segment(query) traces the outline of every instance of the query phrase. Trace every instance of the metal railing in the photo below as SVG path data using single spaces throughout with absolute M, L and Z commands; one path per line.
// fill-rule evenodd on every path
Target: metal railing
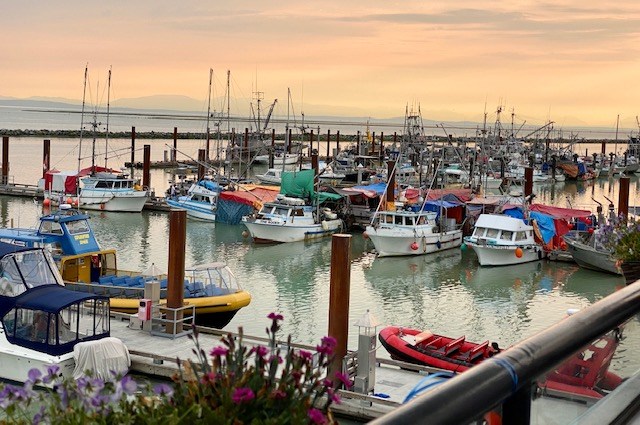
M 530 424 L 531 397 L 537 378 L 605 333 L 616 328 L 640 311 L 640 280 L 571 315 L 553 326 L 515 345 L 492 358 L 487 360 L 380 418 L 371 423 L 377 425 L 418 423 L 433 424 L 463 424 L 473 422 L 492 409 L 502 404 L 502 424 Z

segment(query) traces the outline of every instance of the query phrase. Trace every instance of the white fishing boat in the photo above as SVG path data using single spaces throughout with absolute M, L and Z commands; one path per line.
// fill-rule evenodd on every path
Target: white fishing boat
M 463 237 L 461 228 L 455 223 L 455 219 L 447 219 L 442 225 L 437 221 L 438 213 L 429 211 L 396 210 L 398 211 L 380 211 L 375 214 L 372 224 L 366 227 L 365 234 L 372 242 L 379 257 L 392 256 L 424 255 L 461 246 Z
M 281 181 L 281 178 L 283 170 L 280 168 L 270 168 L 264 173 L 260 174 L 256 174 L 255 177 L 262 183 L 272 185 L 280 185 Z
M 581 267 L 597 271 L 621 275 L 622 271 L 617 265 L 611 249 L 605 246 L 597 234 L 603 230 L 597 229 L 593 233 L 572 231 L 564 236 L 564 241 L 566 242 L 568 250 L 575 262 Z
M 525 223 L 522 219 L 516 218 L 501 214 L 480 214 L 476 222 L 473 234 L 464 238 L 465 244 L 474 250 L 481 266 L 497 266 L 519 264 L 542 259 L 546 254 L 542 246 L 534 240 L 534 227 Z
M 171 207 L 185 209 L 189 217 L 199 220 L 215 222 L 216 218 L 217 201 L 221 188 L 214 182 L 207 179 L 191 185 L 186 196 L 180 196 L 166 199 L 166 203 Z
M 79 191 L 79 205 L 82 209 L 121 212 L 141 212 L 148 198 L 148 192 L 139 187 L 136 181 L 121 173 L 117 173 L 112 171 L 102 171 L 93 173 L 81 179 L 81 183 Z
M 287 165 L 294 164 L 298 163 L 300 156 L 299 154 L 287 153 L 286 154 L 282 153 L 277 153 L 273 155 L 273 161 L 274 165 L 282 165 L 283 163 Z M 261 164 L 269 164 L 269 155 L 257 155 L 253 160 L 254 163 Z
M 27 381 L 29 370 L 36 368 L 46 372 L 46 367 L 57 366 L 62 376 L 79 378 L 88 368 L 101 378 L 111 376 L 112 370 L 118 373 L 126 373 L 130 365 L 130 357 L 127 349 L 119 339 L 110 337 L 109 298 L 98 295 L 71 291 L 65 288 L 61 277 L 51 256 L 43 249 L 28 248 L 0 242 L 0 335 L 0 379 L 22 382 Z
M 302 241 L 320 238 L 339 232 L 343 227 L 343 222 L 337 215 L 327 208 L 318 209 L 311 205 L 306 205 L 305 200 L 299 198 L 295 198 L 278 195 L 276 201 L 265 203 L 258 213 L 250 216 L 246 216 L 242 218 L 243 223 L 247 228 L 255 243 L 278 243 Z

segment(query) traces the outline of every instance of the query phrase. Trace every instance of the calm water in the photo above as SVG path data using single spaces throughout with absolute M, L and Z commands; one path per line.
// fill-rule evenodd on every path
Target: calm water
M 585 307 L 610 294 L 624 284 L 622 278 L 583 270 L 574 265 L 547 261 L 500 268 L 479 268 L 473 251 L 456 249 L 433 255 L 410 258 L 377 259 L 371 252 L 373 246 L 359 234 L 354 234 L 351 241 L 352 264 L 351 268 L 350 323 L 355 323 L 369 308 L 384 325 L 392 324 L 429 329 L 436 333 L 457 336 L 464 334 L 472 341 L 494 340 L 506 347 L 556 323 L 564 317 L 567 309 Z M 224 260 L 235 273 L 241 283 L 254 296 L 251 304 L 240 311 L 226 329 L 233 330 L 242 325 L 249 334 L 263 335 L 269 313 L 275 311 L 284 314 L 283 337 L 290 333 L 295 341 L 314 344 L 327 332 L 330 265 L 330 241 L 263 246 L 255 246 L 242 237 L 244 227 L 188 221 L 187 227 L 186 266 Z M 116 248 L 121 268 L 142 270 L 153 262 L 166 270 L 168 254 L 168 214 L 156 212 L 129 214 L 90 212 L 92 224 L 97 237 L 103 248 Z M 605 195 L 617 203 L 618 181 L 605 179 L 594 182 L 534 186 L 537 202 L 566 206 L 595 208 L 592 197 L 606 204 Z M 42 139 L 12 138 L 10 151 L 11 173 L 17 183 L 35 183 L 41 172 Z M 29 199 L 0 197 L 0 219 L 3 225 L 35 226 L 40 209 Z M 614 362 L 616 370 L 629 375 L 640 367 L 640 358 L 635 355 L 640 347 L 639 320 L 633 319 L 627 327 L 626 335 Z M 59 169 L 75 169 L 77 154 L 70 154 L 77 141 L 52 139 L 52 163 Z M 162 171 L 152 170 L 152 186 L 164 190 L 171 175 Z M 165 141 L 150 141 L 153 159 L 161 159 Z M 631 177 L 631 205 L 635 204 L 640 185 L 637 177 Z M 357 328 L 351 325 L 349 348 L 355 349 Z M 198 150 L 200 141 L 181 142 L 186 149 Z M 128 146 L 129 140 L 114 141 L 114 145 Z M 388 356 L 384 349 L 379 349 L 378 356 Z M 116 166 L 129 159 L 113 160 Z

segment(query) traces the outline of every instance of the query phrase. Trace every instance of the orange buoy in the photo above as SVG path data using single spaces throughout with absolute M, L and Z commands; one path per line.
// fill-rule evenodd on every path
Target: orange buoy
M 515 251 L 515 254 L 517 258 L 521 258 L 523 256 L 523 252 L 522 248 L 518 247 L 517 247 Z
M 249 232 L 245 230 L 242 233 L 243 238 L 247 238 L 249 236 Z
M 51 203 L 51 200 L 47 198 L 46 197 L 43 201 L 43 206 L 45 207 L 49 207 Z
M 365 232 L 364 231 L 362 235 L 364 239 L 368 239 L 369 237 L 369 235 Z
M 73 199 L 70 197 L 68 197 L 66 201 L 66 203 L 70 205 L 73 204 Z
M 103 203 L 100 204 L 100 209 L 103 210 L 105 209 L 105 204 Z
M 418 250 L 419 246 L 417 242 L 413 242 L 410 246 L 411 249 L 415 251 L 416 250 Z

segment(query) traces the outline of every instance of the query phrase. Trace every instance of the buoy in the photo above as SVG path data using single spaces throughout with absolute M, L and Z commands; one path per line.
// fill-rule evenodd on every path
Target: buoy
M 51 203 L 50 199 L 46 198 L 43 201 L 43 206 L 45 207 L 49 207 Z
M 103 203 L 100 204 L 100 209 L 103 210 L 105 209 L 105 204 Z
M 466 251 L 467 247 L 468 246 L 464 243 L 462 243 L 460 247 L 461 251 Z
M 410 246 L 411 249 L 415 251 L 416 250 L 418 250 L 419 246 L 417 242 L 413 242 Z
M 242 233 L 243 238 L 247 238 L 249 236 L 249 232 L 245 230 Z
M 364 231 L 362 235 L 364 239 L 368 239 L 369 237 L 369 235 L 365 232 Z
M 522 248 L 518 247 L 517 247 L 515 251 L 515 254 L 517 258 L 521 258 L 523 256 L 523 252 Z
M 588 233 L 591 234 L 595 231 L 594 230 L 591 226 L 589 229 L 588 227 Z
M 66 201 L 66 203 L 70 205 L 73 204 L 73 199 L 70 197 L 68 197 Z

